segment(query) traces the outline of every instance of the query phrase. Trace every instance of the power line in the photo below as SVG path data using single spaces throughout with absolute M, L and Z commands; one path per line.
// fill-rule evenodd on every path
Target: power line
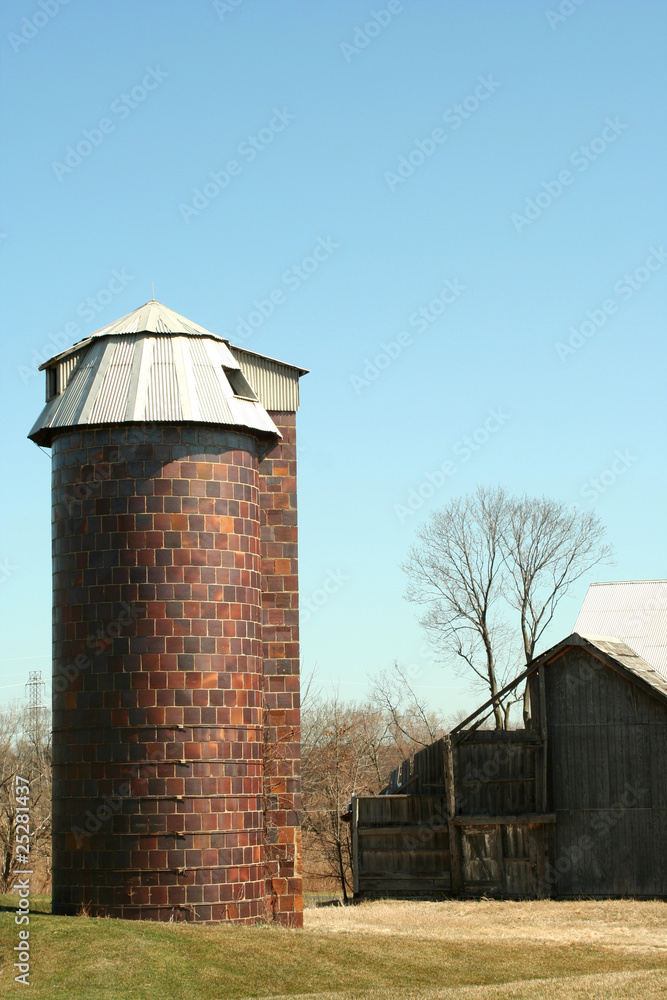
M 0 658 L 0 663 L 9 662 L 25 661 L 43 658 L 49 658 L 49 654 L 41 654 L 37 655 L 25 657 L 4 658 Z

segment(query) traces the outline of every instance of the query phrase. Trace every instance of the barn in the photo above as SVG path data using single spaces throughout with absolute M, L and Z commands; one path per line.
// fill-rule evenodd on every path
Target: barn
M 414 755 L 392 773 L 388 786 L 380 796 L 358 796 L 353 800 L 352 825 L 355 894 L 360 898 L 395 897 L 493 896 L 507 898 L 579 897 L 667 897 L 667 678 L 617 635 L 603 637 L 574 633 L 533 660 L 506 692 L 526 679 L 530 690 L 530 718 L 524 730 L 498 731 L 481 728 L 491 706 L 487 702 L 447 736 Z M 587 597 L 580 620 L 594 614 L 609 627 L 619 623 L 608 603 L 618 600 L 624 607 L 624 625 L 637 618 L 620 586 L 604 594 L 594 593 L 595 611 Z M 658 600 L 639 620 L 645 622 L 661 619 Z M 650 644 L 659 658 L 664 646 L 654 627 Z M 667 594 L 667 584 L 651 582 L 655 593 Z

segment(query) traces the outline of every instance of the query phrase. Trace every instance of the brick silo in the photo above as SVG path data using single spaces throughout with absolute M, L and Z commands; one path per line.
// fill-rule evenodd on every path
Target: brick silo
M 53 629 L 53 911 L 59 913 L 88 912 L 124 918 L 255 921 L 266 917 L 293 927 L 302 923 L 299 810 L 299 682 L 295 427 L 300 369 L 234 346 L 153 300 L 46 363 L 47 403 L 29 437 L 52 448 Z

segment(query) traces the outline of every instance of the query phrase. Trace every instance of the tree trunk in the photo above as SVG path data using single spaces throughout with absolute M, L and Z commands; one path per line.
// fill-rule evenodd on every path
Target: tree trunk
M 524 727 L 527 728 L 530 721 L 531 716 L 530 695 L 528 681 L 526 681 L 523 697 L 523 717 Z
M 348 901 L 346 886 L 345 873 L 340 838 L 339 836 L 336 842 L 340 877 L 344 904 L 347 905 Z
M 492 664 L 489 664 L 489 680 L 491 697 L 493 699 L 493 710 L 495 721 L 495 727 L 498 731 L 506 728 L 503 718 L 503 713 L 501 704 L 497 697 L 498 693 L 498 689 L 495 677 L 495 673 Z
M 491 698 L 493 699 L 493 710 L 495 721 L 495 728 L 498 730 L 504 730 L 502 707 L 497 697 L 498 693 L 498 689 L 496 680 L 493 653 L 488 635 L 485 635 L 484 642 L 487 658 L 487 672 L 489 681 Z

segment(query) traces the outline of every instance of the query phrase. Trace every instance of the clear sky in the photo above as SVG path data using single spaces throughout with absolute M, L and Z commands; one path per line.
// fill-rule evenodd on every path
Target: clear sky
M 307 368 L 298 423 L 301 584 L 304 664 L 347 697 L 363 697 L 369 675 L 397 659 L 411 667 L 418 691 L 444 711 L 474 707 L 479 697 L 428 658 L 400 568 L 419 524 L 434 507 L 482 482 L 549 496 L 597 510 L 616 549 L 616 565 L 591 579 L 665 578 L 665 379 L 667 6 L 657 0 L 456 0 L 283 0 L 60 0 L 10 0 L 0 10 L 2 94 L 3 435 L 0 700 L 21 695 L 30 669 L 50 670 L 50 459 L 25 437 L 44 404 L 42 360 L 151 299 L 151 281 L 158 300 L 232 341 Z M 558 613 L 549 644 L 570 633 L 588 579 Z M 414 512 L 434 473 L 448 460 L 454 470 Z M 270 316 L 267 301 L 276 288 L 284 294 Z

